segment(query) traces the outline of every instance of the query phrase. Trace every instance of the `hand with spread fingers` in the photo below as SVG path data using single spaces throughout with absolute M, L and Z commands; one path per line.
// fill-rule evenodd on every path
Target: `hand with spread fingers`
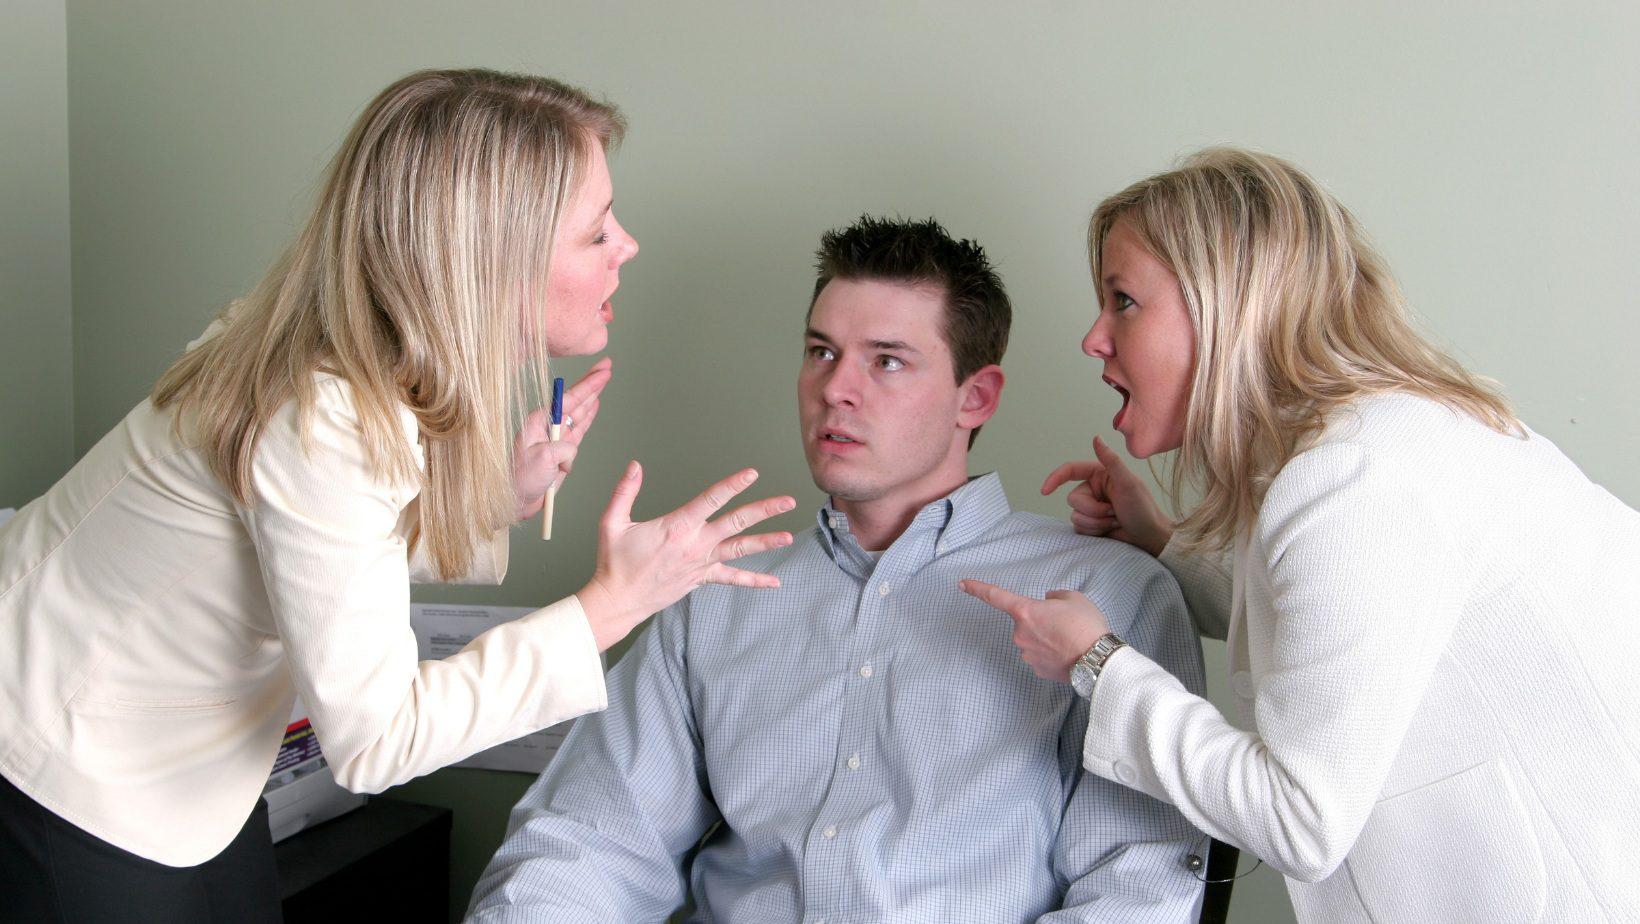
M 683 506 L 655 520 L 634 522 L 630 516 L 642 482 L 642 467 L 633 461 L 615 488 L 600 522 L 598 562 L 590 582 L 578 594 L 601 652 L 622 638 L 637 624 L 706 582 L 758 588 L 779 587 L 778 578 L 732 567 L 724 562 L 790 544 L 793 536 L 787 532 L 741 535 L 746 529 L 795 507 L 794 498 L 781 496 L 745 504 L 714 520 L 707 519 L 757 480 L 757 472 L 748 468 L 721 480 Z
M 590 429 L 598 413 L 600 395 L 612 377 L 612 361 L 607 357 L 598 360 L 575 384 L 565 391 L 563 405 L 565 425 L 561 428 L 558 439 L 551 439 L 549 433 L 549 412 L 544 406 L 528 414 L 515 441 L 513 457 L 513 479 L 517 509 L 517 519 L 522 520 L 540 511 L 546 492 L 569 475 L 581 441 Z
M 1106 536 L 1126 542 L 1158 557 L 1172 535 L 1173 524 L 1159 509 L 1146 486 L 1101 438 L 1095 437 L 1093 443 L 1096 460 L 1065 462 L 1048 475 L 1040 492 L 1046 496 L 1062 485 L 1074 481 L 1081 482 L 1066 498 L 1072 510 L 1071 523 L 1078 533 L 1094 536 Z
M 969 579 L 958 583 L 963 591 L 1009 615 L 1015 623 L 1013 641 L 1023 660 L 1040 678 L 1069 683 L 1071 665 L 1110 629 L 1104 613 L 1082 593 L 1068 590 L 1057 590 L 1048 593 L 1045 599 L 1026 597 L 985 582 Z

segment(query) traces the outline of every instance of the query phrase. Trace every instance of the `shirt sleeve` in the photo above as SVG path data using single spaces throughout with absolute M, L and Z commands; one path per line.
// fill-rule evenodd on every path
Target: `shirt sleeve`
M 1054 856 L 1057 869 L 1068 885 L 1062 909 L 1041 918 L 1040 922 L 1134 922 L 1138 924 L 1181 924 L 1197 920 L 1204 886 L 1186 867 L 1187 856 L 1195 851 L 1205 857 L 1206 841 L 1173 806 L 1136 790 L 1082 771 L 1081 755 L 1087 712 L 1079 697 L 1061 735 L 1061 759 L 1071 790 Z M 1137 552 L 1121 559 L 1129 580 L 1098 579 L 1082 590 L 1104 610 L 1113 627 L 1133 647 L 1166 666 L 1185 688 L 1199 692 L 1205 688 L 1200 646 L 1176 582 L 1154 560 Z
M 1232 591 L 1230 552 L 1214 553 L 1186 553 L 1179 551 L 1175 543 L 1170 542 L 1159 559 L 1175 577 L 1183 593 L 1191 618 L 1202 637 L 1225 640 L 1228 629 Z
M 431 771 L 477 751 L 605 705 L 602 672 L 595 641 L 579 603 L 574 596 L 481 635 L 460 652 L 441 661 L 420 661 L 409 619 L 409 555 L 399 522 L 417 495 L 418 486 L 381 479 L 369 470 L 348 386 L 334 379 L 320 381 L 304 442 L 296 402 L 289 402 L 266 425 L 253 462 L 254 504 L 239 509 L 253 544 L 291 674 L 338 781 L 354 791 L 375 791 Z
M 1326 444 L 1294 457 L 1271 487 L 1259 516 L 1247 580 L 1267 583 L 1274 612 L 1248 615 L 1269 624 L 1270 642 L 1260 648 L 1271 664 L 1255 677 L 1254 710 L 1257 731 L 1238 730 L 1218 710 L 1137 652 L 1118 651 L 1109 661 L 1095 691 L 1084 755 L 1088 769 L 1174 803 L 1200 829 L 1252 852 L 1285 875 L 1306 882 L 1320 881 L 1342 862 L 1363 826 L 1459 615 L 1466 588 L 1454 550 L 1461 547 L 1439 505 L 1404 472 L 1353 444 Z
M 690 703 L 684 656 L 688 597 L 660 615 L 610 673 L 611 709 L 578 721 L 548 768 L 514 808 L 506 838 L 476 885 L 467 921 L 476 922 L 552 921 L 562 922 L 662 921 L 684 902 L 687 892 L 682 870 L 684 858 L 721 817 L 710 795 L 700 735 Z

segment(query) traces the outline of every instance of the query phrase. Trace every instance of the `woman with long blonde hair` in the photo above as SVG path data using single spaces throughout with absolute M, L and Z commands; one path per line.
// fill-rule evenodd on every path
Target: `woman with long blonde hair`
M 735 535 L 793 504 L 773 497 L 707 520 L 756 478 L 749 469 L 728 477 L 671 515 L 638 524 L 629 519 L 642 471 L 631 462 L 601 520 L 596 570 L 581 592 L 484 634 L 447 660 L 419 662 L 407 615 L 411 580 L 496 581 L 505 573 L 508 526 L 542 508 L 544 495 L 568 473 L 612 370 L 601 360 L 566 394 L 562 438 L 550 441 L 541 410 L 526 414 L 529 394 L 546 394 L 548 358 L 602 350 L 620 269 L 638 247 L 613 216 L 605 150 L 619 141 L 624 123 L 613 107 L 552 79 L 479 70 L 417 72 L 392 84 L 367 107 L 340 148 L 306 227 L 257 288 L 229 309 L 161 378 L 153 392 L 47 493 L 0 529 L 0 917 L 9 920 L 277 921 L 278 897 L 261 794 L 295 697 L 300 694 L 337 780 L 354 791 L 378 791 L 496 744 L 606 705 L 599 652 L 703 581 L 773 587 L 772 580 L 727 566 L 725 560 L 790 542 L 789 534 Z
M 1113 536 L 1156 555 L 1177 577 L 1203 634 L 1226 640 L 1236 713 L 1227 717 L 1121 641 L 1085 596 L 1060 591 L 1035 601 L 974 580 L 964 588 L 1012 615 L 1022 656 L 1042 677 L 1071 681 L 1091 702 L 1083 759 L 1088 770 L 1174 804 L 1205 833 L 1249 851 L 1284 874 L 1299 921 L 1640 921 L 1640 891 L 1625 859 L 1640 807 L 1640 688 L 1630 660 L 1640 647 L 1640 515 L 1588 479 L 1555 446 L 1520 422 L 1497 391 L 1416 333 L 1393 279 L 1350 213 L 1306 173 L 1275 157 L 1220 147 L 1104 200 L 1089 223 L 1089 255 L 1101 308 L 1082 346 L 1123 400 L 1113 425 L 1136 458 L 1175 451 L 1170 493 L 1197 499 L 1175 524 L 1113 451 L 1095 439 L 1096 460 L 1063 464 L 1048 477 L 1043 493 L 1071 481 L 1072 522 L 1081 533 Z

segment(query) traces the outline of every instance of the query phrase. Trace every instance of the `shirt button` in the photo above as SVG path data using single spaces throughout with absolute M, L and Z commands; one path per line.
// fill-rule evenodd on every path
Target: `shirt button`
M 822 833 L 826 839 L 833 839 L 837 833 L 837 829 L 833 826 L 827 826 Z
M 945 554 L 947 550 L 947 545 L 943 542 L 939 542 L 936 547 L 936 554 Z
M 1115 764 L 1114 769 L 1118 781 L 1124 784 L 1131 784 L 1137 777 L 1136 769 L 1129 763 L 1124 761 L 1120 761 Z
M 851 755 L 847 762 L 848 769 L 857 770 L 861 767 L 861 761 L 858 755 Z
M 1234 692 L 1239 696 L 1246 699 L 1252 699 L 1254 692 L 1254 685 L 1250 672 L 1241 671 L 1233 674 L 1231 684 Z
M 828 524 L 831 529 L 835 529 L 839 528 L 839 520 L 835 517 L 829 517 L 828 520 Z
M 860 675 L 865 678 L 870 678 L 873 674 L 873 668 L 871 664 L 868 663 L 861 666 L 859 670 Z
M 884 597 L 888 596 L 890 592 L 890 586 L 886 583 L 880 584 L 878 589 L 879 595 Z

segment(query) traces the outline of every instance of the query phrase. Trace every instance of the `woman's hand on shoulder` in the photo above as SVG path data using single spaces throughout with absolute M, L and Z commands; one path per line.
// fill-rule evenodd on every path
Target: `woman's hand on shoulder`
M 1060 486 L 1073 481 L 1081 481 L 1067 497 L 1073 527 L 1080 534 L 1118 539 L 1158 557 L 1172 536 L 1173 524 L 1160 510 L 1146 486 L 1101 438 L 1094 437 L 1095 460 L 1065 462 L 1049 474 L 1041 489 L 1043 495 L 1050 494 Z
M 635 625 L 707 582 L 766 589 L 780 586 L 775 576 L 734 568 L 724 562 L 792 543 L 789 531 L 741 535 L 746 529 L 795 507 L 794 499 L 785 495 L 747 503 L 713 520 L 708 519 L 757 480 L 757 473 L 749 468 L 721 480 L 683 506 L 657 519 L 635 523 L 630 516 L 642 482 L 642 467 L 633 461 L 616 487 L 600 522 L 598 560 L 592 580 L 578 594 L 601 652 L 625 636 Z
M 568 424 L 562 427 L 559 440 L 550 439 L 550 411 L 546 408 L 537 408 L 527 416 L 515 443 L 513 457 L 513 481 L 517 506 L 517 519 L 521 520 L 538 512 L 548 489 L 568 476 L 582 440 L 590 429 L 598 413 L 600 395 L 612 377 L 612 361 L 606 357 L 597 362 L 572 386 L 565 390 L 562 410 Z

